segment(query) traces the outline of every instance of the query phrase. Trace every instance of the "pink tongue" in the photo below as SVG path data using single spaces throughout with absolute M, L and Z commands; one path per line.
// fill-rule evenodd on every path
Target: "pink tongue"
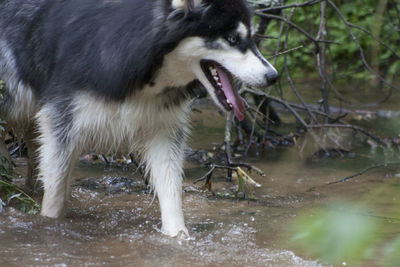
M 214 65 L 218 73 L 220 80 L 222 84 L 222 89 L 226 97 L 231 103 L 232 104 L 234 113 L 236 117 L 241 122 L 244 118 L 243 112 L 245 108 L 244 102 L 238 93 L 236 89 L 234 89 L 231 83 L 231 80 L 227 73 L 220 67 L 218 65 Z

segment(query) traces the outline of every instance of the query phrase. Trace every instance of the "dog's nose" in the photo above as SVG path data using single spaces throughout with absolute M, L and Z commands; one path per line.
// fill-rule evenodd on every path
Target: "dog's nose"
M 278 72 L 274 70 L 269 71 L 266 75 L 266 78 L 268 85 L 272 85 L 278 80 L 279 76 Z

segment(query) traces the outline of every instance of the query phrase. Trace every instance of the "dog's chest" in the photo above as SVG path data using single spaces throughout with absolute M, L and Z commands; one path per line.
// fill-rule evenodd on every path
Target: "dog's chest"
M 156 135 L 168 135 L 169 132 L 173 132 L 177 129 L 186 127 L 190 104 L 188 100 L 180 96 L 176 96 L 170 93 L 160 96 L 154 96 L 150 98 L 143 95 L 134 97 L 122 102 L 110 102 L 97 99 L 87 95 L 77 97 L 74 107 L 74 114 L 72 124 L 72 135 L 80 136 L 82 145 L 85 149 L 93 150 L 99 152 L 107 152 L 116 151 L 129 152 L 140 149 L 145 143 L 149 142 L 148 137 Z

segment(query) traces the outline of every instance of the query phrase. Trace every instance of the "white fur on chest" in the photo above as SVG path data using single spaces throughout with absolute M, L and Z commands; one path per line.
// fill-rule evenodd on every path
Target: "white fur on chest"
M 79 136 L 79 140 L 77 140 L 83 150 L 92 150 L 98 152 L 129 152 L 142 150 L 141 145 L 151 136 L 175 131 L 178 127 L 186 127 L 189 110 L 189 101 L 185 101 L 182 105 L 177 106 L 173 106 L 167 109 L 162 109 L 162 97 L 155 97 L 149 98 L 142 95 L 133 97 L 123 102 L 110 102 L 99 100 L 89 94 L 77 96 L 74 105 L 72 129 L 69 134 Z

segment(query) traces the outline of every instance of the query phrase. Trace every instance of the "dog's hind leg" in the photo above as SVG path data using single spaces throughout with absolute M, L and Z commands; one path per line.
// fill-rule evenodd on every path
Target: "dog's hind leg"
M 0 138 L 0 165 L 6 168 L 10 168 L 11 166 L 11 158 L 8 150 L 3 137 L 1 135 Z M 2 134 L 4 134 L 3 132 Z
M 184 218 L 182 208 L 182 175 L 183 153 L 183 147 L 182 140 L 176 140 L 176 137 L 171 136 L 165 128 L 164 130 L 157 132 L 155 137 L 148 143 L 144 156 L 147 168 L 150 173 L 150 183 L 153 187 L 158 198 L 161 210 L 162 228 L 163 233 L 170 236 L 177 236 L 181 231 L 188 236 L 188 231 L 184 223 Z
M 27 149 L 28 157 L 28 169 L 26 183 L 26 187 L 33 192 L 41 192 L 38 184 L 38 159 L 37 155 L 38 145 L 37 141 L 38 136 L 37 132 L 36 123 L 32 122 L 27 130 L 24 135 L 24 138 Z
M 37 119 L 39 130 L 39 177 L 43 183 L 44 189 L 44 194 L 42 204 L 41 215 L 53 218 L 60 217 L 63 213 L 66 200 L 69 198 L 69 178 L 72 167 L 77 157 L 77 153 L 76 145 L 68 132 L 68 125 L 63 125 L 60 121 L 61 117 L 57 117 L 57 113 L 54 108 L 44 106 L 37 115 Z

